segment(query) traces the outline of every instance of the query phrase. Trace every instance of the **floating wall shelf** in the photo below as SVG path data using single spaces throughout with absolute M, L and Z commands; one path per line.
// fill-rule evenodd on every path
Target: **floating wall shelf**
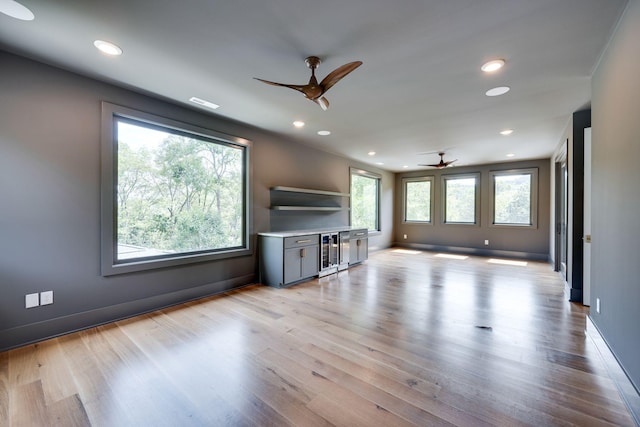
M 343 193 L 331 191 L 282 186 L 271 187 L 271 191 L 294 193 L 300 194 L 301 196 L 295 200 L 290 198 L 289 199 L 275 198 L 279 203 L 271 206 L 271 210 L 286 211 L 313 211 L 328 212 L 347 211 L 351 208 L 340 206 L 317 206 L 319 200 L 312 202 L 308 199 L 299 205 L 295 202 L 301 202 L 304 195 L 314 196 L 343 197 L 350 197 L 350 193 Z
M 339 207 L 326 207 L 304 206 L 289 206 L 277 205 L 272 207 L 273 210 L 288 211 L 338 211 L 349 210 L 349 208 Z
M 322 195 L 331 196 L 346 197 L 350 197 L 350 193 L 343 193 L 330 191 L 310 189 L 292 187 L 280 186 L 276 186 L 271 188 L 271 190 L 278 191 L 292 192 L 310 194 Z

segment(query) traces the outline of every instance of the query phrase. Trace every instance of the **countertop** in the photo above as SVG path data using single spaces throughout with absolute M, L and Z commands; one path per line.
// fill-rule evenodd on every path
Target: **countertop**
M 267 232 L 258 233 L 258 235 L 272 237 L 278 237 L 282 238 L 298 236 L 321 234 L 339 232 L 346 231 L 367 230 L 361 227 L 342 226 L 344 227 L 335 227 L 323 228 L 300 230 L 287 231 Z

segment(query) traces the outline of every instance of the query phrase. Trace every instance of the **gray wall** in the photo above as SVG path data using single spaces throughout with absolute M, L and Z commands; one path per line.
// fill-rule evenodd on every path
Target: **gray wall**
M 383 171 L 374 167 L 316 150 L 301 144 L 285 144 L 279 140 L 262 138 L 259 144 L 254 145 L 255 176 L 254 183 L 254 191 L 259 193 L 264 199 L 255 202 L 269 219 L 269 225 L 262 227 L 259 231 L 279 231 L 328 226 L 341 226 L 349 224 L 349 211 L 330 213 L 324 212 L 268 211 L 272 197 L 281 200 L 286 196 L 294 205 L 297 199 L 305 199 L 304 195 L 273 194 L 269 188 L 276 186 L 285 186 L 324 190 L 345 193 L 350 193 L 350 166 L 381 174 L 381 233 L 370 233 L 369 249 L 373 251 L 389 247 L 392 241 L 393 215 L 393 195 L 395 178 L 393 173 Z M 339 203 L 343 206 L 349 207 L 349 198 L 333 198 L 325 204 Z M 318 197 L 307 197 L 309 204 L 313 198 L 317 201 Z
M 0 350 L 47 337 L 124 317 L 254 282 L 256 270 L 256 255 L 165 269 L 107 277 L 100 277 L 100 104 L 103 100 L 253 140 L 253 232 L 269 231 L 271 219 L 269 186 L 278 185 L 307 187 L 345 192 L 349 191 L 349 166 L 365 167 L 365 165 L 310 148 L 251 127 L 158 100 L 0 51 L 0 198 Z M 383 232 L 371 238 L 372 249 L 390 246 L 392 229 L 393 174 L 376 171 L 383 174 Z M 54 304 L 25 310 L 25 294 L 54 290 Z M 347 223 L 349 217 L 342 213 L 340 218 L 322 218 L 318 220 Z
M 396 175 L 395 202 L 395 232 L 394 241 L 399 245 L 420 248 L 429 248 L 479 254 L 496 255 L 548 260 L 549 253 L 550 165 L 549 159 L 528 161 L 512 162 L 487 165 L 449 168 L 441 170 L 432 169 Z M 491 185 L 489 171 L 517 169 L 519 168 L 538 168 L 538 227 L 534 229 L 491 227 L 489 197 Z M 480 226 L 442 224 L 442 196 L 440 179 L 443 174 L 459 174 L 480 172 Z M 403 223 L 403 199 L 402 178 L 406 177 L 429 176 L 435 176 L 435 200 L 433 225 Z M 484 240 L 489 240 L 489 246 L 484 245 Z M 407 233 L 407 239 L 403 238 Z
M 640 169 L 638 163 L 640 156 L 640 55 L 637 47 L 640 36 L 640 0 L 631 0 L 616 32 L 593 76 L 592 83 L 592 215 L 591 318 L 600 331 L 637 388 L 640 389 Z M 601 300 L 601 313 L 595 313 L 595 298 Z

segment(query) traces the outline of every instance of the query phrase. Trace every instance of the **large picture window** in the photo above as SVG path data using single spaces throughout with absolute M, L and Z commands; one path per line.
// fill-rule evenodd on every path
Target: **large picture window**
M 379 216 L 380 206 L 380 185 L 381 177 L 377 174 L 358 169 L 351 168 L 351 226 L 366 228 L 370 231 L 380 231 L 380 220 Z
M 479 174 L 466 174 L 464 175 L 446 175 L 442 177 L 443 188 L 444 208 L 444 214 L 443 216 L 445 224 L 462 224 L 479 225 Z
M 248 250 L 248 196 L 249 146 L 246 141 L 191 126 L 105 103 L 103 107 L 105 126 L 103 157 L 103 274 L 107 275 L 231 256 Z
M 492 185 L 491 199 L 492 215 L 492 225 L 499 226 L 537 227 L 537 169 L 533 169 L 524 169 L 504 171 L 492 171 L 490 174 Z
M 432 223 L 433 197 L 433 177 L 417 177 L 415 178 L 403 178 L 403 198 L 404 214 L 403 221 L 406 223 Z

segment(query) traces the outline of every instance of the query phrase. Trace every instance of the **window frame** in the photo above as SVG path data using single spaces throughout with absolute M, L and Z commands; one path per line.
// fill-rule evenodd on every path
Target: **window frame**
M 252 255 L 253 249 L 251 240 L 253 219 L 252 212 L 252 178 L 251 141 L 222 133 L 206 128 L 106 102 L 102 102 L 101 107 L 101 220 L 101 276 L 107 276 L 128 273 L 243 256 Z M 117 247 L 117 177 L 118 145 L 116 140 L 117 132 L 117 118 L 147 125 L 151 128 L 167 129 L 183 135 L 191 135 L 213 142 L 237 147 L 243 149 L 243 222 L 242 243 L 237 247 L 179 253 L 155 257 L 135 258 L 131 260 L 118 260 Z
M 538 168 L 522 168 L 520 169 L 494 170 L 489 172 L 490 184 L 489 200 L 490 208 L 490 227 L 503 228 L 511 228 L 534 229 L 538 229 L 538 175 Z M 530 224 L 521 224 L 495 223 L 495 203 L 496 199 L 495 194 L 495 176 L 525 175 L 527 174 L 531 175 L 530 200 Z
M 481 198 L 480 181 L 481 175 L 478 171 L 473 173 L 451 174 L 441 175 L 442 205 L 442 216 L 441 221 L 443 225 L 452 225 L 472 227 L 480 227 L 481 223 L 480 218 L 480 210 Z M 447 215 L 446 211 L 447 201 L 447 180 L 468 179 L 472 177 L 475 181 L 474 203 L 475 201 L 474 212 L 474 222 L 463 222 L 447 221 Z
M 434 210 L 435 202 L 434 198 L 435 188 L 435 178 L 432 174 L 431 176 L 407 177 L 402 178 L 402 186 L 403 196 L 402 200 L 403 206 L 402 224 L 410 224 L 433 225 L 434 221 Z M 407 184 L 417 182 L 430 182 L 430 202 L 429 207 L 430 211 L 429 214 L 430 218 L 428 221 L 424 220 L 407 220 Z
M 352 199 L 353 197 L 352 188 L 354 175 L 367 177 L 376 180 L 376 216 L 375 223 L 376 221 L 375 229 L 367 229 L 371 233 L 377 233 L 381 232 L 381 201 L 380 203 L 381 196 L 382 176 L 377 173 L 358 168 L 350 167 L 349 186 L 350 195 L 349 199 L 350 207 L 349 222 L 352 227 L 353 225 L 353 203 Z

